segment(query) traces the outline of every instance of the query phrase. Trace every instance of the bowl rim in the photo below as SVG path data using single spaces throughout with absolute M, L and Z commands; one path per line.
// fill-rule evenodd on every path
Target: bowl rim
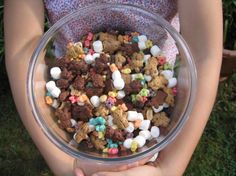
M 50 141 L 63 151 L 72 156 L 78 159 L 82 159 L 96 161 L 102 163 L 108 163 L 117 164 L 131 162 L 140 159 L 144 158 L 148 154 L 149 156 L 153 155 L 164 148 L 168 144 L 172 142 L 179 133 L 188 119 L 193 107 L 194 102 L 196 93 L 196 88 L 197 74 L 194 59 L 187 44 L 183 38 L 166 20 L 156 13 L 149 11 L 146 9 L 135 5 L 123 4 L 115 3 L 117 4 L 105 3 L 96 3 L 98 4 L 93 4 L 84 8 L 79 8 L 73 12 L 68 14 L 56 22 L 43 36 L 40 40 L 36 48 L 33 53 L 29 63 L 27 78 L 27 89 L 28 99 L 33 116 L 39 126 Z M 109 6 L 110 8 L 121 9 L 125 8 L 129 10 L 135 10 L 146 15 L 152 17 L 150 18 L 158 20 L 158 25 L 165 29 L 178 44 L 186 55 L 187 60 L 187 64 L 191 71 L 189 73 L 191 78 L 190 81 L 190 92 L 189 99 L 182 117 L 177 124 L 175 128 L 170 131 L 167 135 L 161 142 L 154 145 L 144 151 L 138 152 L 129 156 L 125 156 L 120 158 L 105 158 L 94 156 L 92 156 L 82 152 L 74 150 L 65 143 L 58 139 L 57 135 L 54 134 L 47 126 L 46 122 L 42 119 L 36 104 L 33 88 L 34 86 L 33 78 L 34 76 L 35 64 L 39 55 L 39 54 L 46 45 L 55 32 L 61 27 L 67 23 L 72 19 L 77 16 L 89 10 L 95 10 L 103 8 L 107 8 Z

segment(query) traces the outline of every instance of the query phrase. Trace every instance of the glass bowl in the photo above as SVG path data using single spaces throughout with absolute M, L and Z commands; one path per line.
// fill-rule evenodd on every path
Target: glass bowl
M 30 105 L 35 119 L 47 137 L 60 149 L 76 159 L 76 165 L 84 168 L 90 165 L 98 164 L 95 170 L 111 170 L 118 166 L 142 160 L 150 157 L 168 145 L 177 135 L 180 132 L 188 118 L 193 106 L 197 82 L 196 81 L 196 70 L 193 58 L 186 43 L 179 33 L 165 20 L 157 14 L 148 11 L 139 7 L 131 5 L 115 4 L 99 4 L 80 9 L 66 16 L 53 25 L 43 36 L 33 54 L 31 59 L 28 71 L 27 88 Z M 179 52 L 179 66 L 177 79 L 178 81 L 177 87 L 178 93 L 176 97 L 176 103 L 171 116 L 171 122 L 168 127 L 155 142 L 149 143 L 138 152 L 134 153 L 126 153 L 111 157 L 107 155 L 75 147 L 69 144 L 72 138 L 64 130 L 60 129 L 57 123 L 57 119 L 54 115 L 52 108 L 46 105 L 44 98 L 46 93 L 45 85 L 48 80 L 48 69 L 45 62 L 54 62 L 56 57 L 62 56 L 65 52 L 66 44 L 70 41 L 79 41 L 81 37 L 90 31 L 95 32 L 107 30 L 105 29 L 114 29 L 124 31 L 136 31 L 146 35 L 151 39 L 162 49 L 167 36 L 172 37 Z M 91 167 L 87 172 L 92 173 Z

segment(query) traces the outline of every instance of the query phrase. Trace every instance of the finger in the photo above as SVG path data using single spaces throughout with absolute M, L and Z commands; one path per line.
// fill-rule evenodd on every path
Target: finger
M 159 169 L 151 166 L 143 165 L 145 166 L 141 166 L 129 169 L 124 171 L 118 172 L 99 172 L 95 174 L 91 175 L 94 176 L 135 176 L 133 175 L 137 176 L 141 176 L 145 175 L 152 176 L 157 176 L 161 175 L 161 173 Z
M 74 170 L 75 176 L 85 176 L 81 169 L 77 168 Z

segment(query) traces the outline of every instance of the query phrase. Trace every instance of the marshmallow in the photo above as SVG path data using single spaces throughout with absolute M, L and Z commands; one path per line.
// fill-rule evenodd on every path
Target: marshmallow
M 143 130 L 139 132 L 139 135 L 144 137 L 146 140 L 151 139 L 151 132 L 148 130 Z
M 95 60 L 95 59 L 91 54 L 87 54 L 84 59 L 87 64 L 92 64 Z
M 137 142 L 139 148 L 143 147 L 145 145 L 146 141 L 146 140 L 143 136 L 139 135 L 135 137 L 134 140 L 135 141 Z
M 124 88 L 125 84 L 124 80 L 121 78 L 117 79 L 116 78 L 113 82 L 113 84 L 115 88 L 115 89 L 120 90 L 122 90 Z
M 51 94 L 54 98 L 58 98 L 61 92 L 61 91 L 58 87 L 54 87 L 52 91 L 50 92 Z
M 161 52 L 160 48 L 156 45 L 153 45 L 150 50 L 151 53 L 154 57 L 158 56 Z
M 113 122 L 113 118 L 110 114 L 108 117 L 107 124 L 109 126 L 113 126 L 114 125 Z
M 125 130 L 127 132 L 132 133 L 134 130 L 134 125 L 131 121 L 130 123 L 129 121 L 128 126 Z
M 148 55 L 144 55 L 144 63 L 147 64 L 149 59 L 151 56 L 150 54 L 146 54 Z
M 50 74 L 52 78 L 56 80 L 59 79 L 60 79 L 61 73 L 61 69 L 58 67 L 54 67 L 50 69 Z
M 147 42 L 147 36 L 145 35 L 140 35 L 139 37 L 138 35 L 138 40 L 141 41 L 145 42 L 146 40 Z
M 176 78 L 172 78 L 168 80 L 168 84 L 167 87 L 170 88 L 175 87 L 177 84 L 177 79 Z
M 157 158 L 159 153 L 157 153 L 154 155 L 153 156 L 148 162 L 152 162 L 156 161 Z
M 169 104 L 165 103 L 163 103 L 163 107 L 166 108 L 170 107 L 169 106 Z
M 123 146 L 128 149 L 132 148 L 131 147 L 131 143 L 133 142 L 133 139 L 129 138 L 127 139 L 123 142 Z
M 95 59 L 100 57 L 100 53 L 95 53 L 92 55 L 94 59 L 95 61 Z
M 46 88 L 48 92 L 49 90 L 50 94 L 52 91 L 56 86 L 55 81 L 50 81 L 46 83 Z
M 137 111 L 128 111 L 128 118 L 127 116 L 128 120 L 129 121 L 134 121 L 138 120 L 138 115 Z
M 144 75 L 144 79 L 148 82 L 150 82 L 152 80 L 152 76 L 148 75 Z
M 160 133 L 160 129 L 158 127 L 154 126 L 152 126 L 151 131 L 151 135 L 154 139 L 155 138 L 159 137 Z
M 140 125 L 139 129 L 144 130 L 148 130 L 148 129 L 150 125 L 150 120 L 143 120 Z
M 89 132 L 91 132 L 95 130 L 95 126 L 90 124 L 89 124 L 88 128 L 89 126 Z
M 163 105 L 159 105 L 158 109 L 157 107 L 156 109 L 153 105 L 152 108 L 155 113 L 157 113 L 163 110 L 164 106 L 163 108 Z
M 59 103 L 57 99 L 54 99 L 52 105 L 51 106 L 56 109 L 57 108 L 58 108 L 60 104 Z
M 139 41 L 138 44 L 139 49 L 141 50 L 145 50 L 146 49 L 146 45 L 144 41 Z
M 99 40 L 93 42 L 93 47 L 94 51 L 98 53 L 102 52 L 103 48 L 102 42 Z
M 74 119 L 70 119 L 72 126 L 73 128 L 77 123 Z
M 168 80 L 172 78 L 174 74 L 174 72 L 170 70 L 165 70 L 160 73 Z
M 121 74 L 119 70 L 117 70 L 113 72 L 112 75 L 112 79 L 114 80 L 118 79 L 122 79 Z
M 90 101 L 94 107 L 98 107 L 100 104 L 100 100 L 98 96 L 92 96 L 90 99 Z
M 137 115 L 137 119 L 140 120 L 144 120 L 144 118 L 142 113 L 138 113 Z
M 125 92 L 121 90 L 117 92 L 117 97 L 115 98 L 120 99 L 121 99 L 125 97 Z

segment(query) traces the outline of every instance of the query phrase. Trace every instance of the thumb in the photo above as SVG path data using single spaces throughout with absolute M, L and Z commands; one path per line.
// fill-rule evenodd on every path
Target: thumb
M 77 168 L 76 167 L 74 171 L 75 175 L 76 176 L 85 176 L 81 169 Z
M 156 168 L 152 166 L 144 165 L 145 166 L 141 166 L 129 169 L 124 171 L 118 172 L 99 172 L 95 174 L 91 175 L 94 176 L 135 176 L 133 175 L 137 176 L 141 176 L 145 175 L 150 176 L 161 176 L 161 172 L 160 169 Z

